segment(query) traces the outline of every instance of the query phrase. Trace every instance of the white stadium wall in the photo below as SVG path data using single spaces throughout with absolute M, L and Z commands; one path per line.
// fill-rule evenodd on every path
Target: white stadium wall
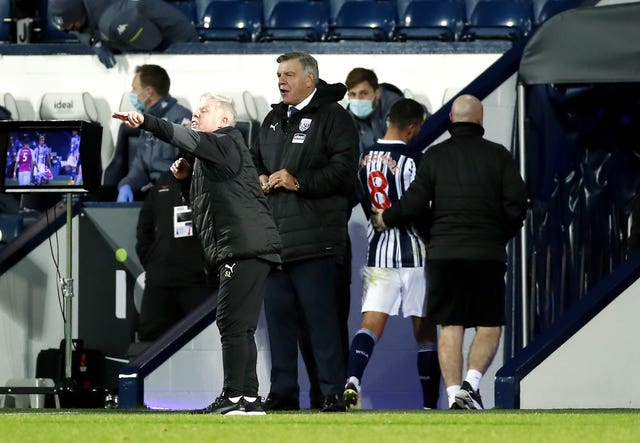
M 636 320 L 640 309 L 640 282 L 636 281 L 598 314 L 520 381 L 520 409 L 540 409 L 617 408 L 640 408 L 640 383 L 636 374 L 640 366 L 640 355 L 637 341 L 640 336 L 640 323 Z

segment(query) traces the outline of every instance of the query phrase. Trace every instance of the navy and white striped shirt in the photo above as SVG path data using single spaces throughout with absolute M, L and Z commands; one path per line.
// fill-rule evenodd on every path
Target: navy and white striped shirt
M 414 157 L 406 153 L 407 147 L 403 142 L 379 139 L 375 145 L 367 149 L 361 154 L 358 173 L 358 181 L 362 191 L 364 204 L 382 209 L 386 209 L 401 198 L 415 177 L 417 168 L 416 161 Z M 368 251 L 367 266 L 374 267 L 396 268 L 407 267 L 422 267 L 424 264 L 426 249 L 424 244 L 413 228 L 407 227 L 390 228 L 382 232 L 376 231 L 369 221 L 368 226 Z

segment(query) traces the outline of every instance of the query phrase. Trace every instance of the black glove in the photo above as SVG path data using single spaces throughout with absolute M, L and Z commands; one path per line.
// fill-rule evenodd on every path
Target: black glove
M 110 68 L 114 67 L 116 63 L 116 59 L 111 51 L 108 47 L 102 45 L 102 42 L 99 41 L 93 45 L 93 48 L 100 61 L 106 68 Z

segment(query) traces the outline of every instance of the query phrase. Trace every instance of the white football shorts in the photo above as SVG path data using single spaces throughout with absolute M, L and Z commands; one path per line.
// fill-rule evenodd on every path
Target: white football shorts
M 362 313 L 370 311 L 381 312 L 391 315 L 399 315 L 400 307 L 405 318 L 411 316 L 426 317 L 427 295 L 426 271 L 424 267 L 401 268 L 392 268 L 364 267 L 362 271 L 363 282 Z

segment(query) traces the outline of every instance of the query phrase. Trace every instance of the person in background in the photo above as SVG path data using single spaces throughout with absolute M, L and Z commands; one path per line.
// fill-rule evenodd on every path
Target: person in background
M 38 138 L 38 142 L 33 151 L 33 158 L 36 164 L 36 171 L 33 177 L 37 185 L 42 185 L 47 183 L 52 179 L 51 166 L 51 148 L 46 143 L 45 136 L 41 134 Z
M 176 157 L 178 151 L 176 147 L 159 139 L 147 131 L 141 131 L 136 140 L 131 140 L 127 137 L 119 137 L 116 152 L 122 154 L 128 150 L 123 144 L 134 143 L 137 147 L 134 158 L 126 175 L 117 183 L 118 191 L 117 202 L 131 202 L 146 192 L 163 171 L 167 171 Z M 191 118 L 191 111 L 178 103 L 170 94 L 170 79 L 165 69 L 157 65 L 146 64 L 137 67 L 132 82 L 132 90 L 130 97 L 132 104 L 138 111 L 148 113 L 156 117 L 165 119 L 170 122 L 184 125 L 188 124 Z M 123 158 L 116 158 L 116 162 L 123 162 Z M 109 167 L 117 169 L 118 165 L 114 164 Z
M 343 398 L 347 407 L 356 406 L 359 400 L 363 373 L 381 336 L 390 315 L 398 315 L 401 307 L 405 318 L 411 316 L 417 347 L 417 368 L 422 390 L 423 407 L 428 410 L 437 408 L 440 379 L 440 369 L 438 361 L 436 325 L 426 315 L 427 283 L 425 273 L 426 252 L 424 243 L 415 228 L 409 223 L 380 232 L 375 231 L 370 221 L 368 227 L 368 244 L 367 263 L 363 269 L 362 324 L 352 340 L 348 361 L 347 378 Z M 391 107 L 389 126 L 383 138 L 361 154 L 358 176 L 363 205 L 366 209 L 373 207 L 384 209 L 394 205 L 401 197 L 415 177 L 418 154 L 408 154 L 407 145 L 418 133 L 425 118 L 424 110 L 421 104 L 411 99 L 402 98 Z
M 66 164 L 70 171 L 70 183 L 80 183 L 82 178 L 78 174 L 81 167 L 80 160 L 80 136 L 79 131 L 73 130 L 71 134 L 69 146 L 69 152 L 67 157 Z M 81 180 L 76 180 L 79 178 Z
M 503 146 L 484 139 L 482 103 L 475 96 L 463 95 L 454 100 L 450 114 L 450 139 L 429 148 L 422 157 L 415 179 L 399 201 L 385 210 L 372 207 L 372 223 L 378 231 L 398 226 L 413 218 L 428 216 L 428 242 L 427 246 L 429 283 L 427 315 L 440 326 L 438 345 L 439 361 L 447 392 L 450 408 L 483 409 L 479 388 L 480 381 L 493 360 L 499 344 L 502 326 L 505 322 L 505 293 L 506 245 L 521 229 L 526 215 L 527 199 L 526 186 L 509 151 Z M 468 369 L 466 377 L 462 379 L 463 362 L 462 347 L 465 328 L 475 328 L 475 335 L 468 354 Z
M 102 64 L 107 68 L 112 68 L 117 63 L 113 52 L 144 51 L 164 51 L 170 44 L 182 42 L 198 42 L 199 38 L 195 27 L 183 13 L 163 0 L 139 0 L 135 1 L 123 0 L 48 0 L 48 12 L 54 24 L 62 31 L 76 34 L 81 43 L 91 46 Z
M 145 199 L 139 214 L 136 232 L 136 252 L 145 272 L 145 283 L 142 302 L 137 329 L 138 344 L 136 354 L 157 339 L 207 298 L 214 295 L 217 288 L 217 276 L 207 274 L 203 259 L 202 247 L 192 228 L 192 211 L 182 192 L 182 187 L 171 171 L 167 170 L 161 174 Z
M 32 177 L 33 171 L 36 166 L 34 155 L 28 141 L 25 141 L 22 148 L 18 151 L 13 174 L 15 179 L 17 179 L 20 186 L 29 186 L 32 182 Z
M 257 142 L 252 151 L 262 188 L 266 194 L 282 239 L 282 268 L 269 276 L 265 289 L 265 313 L 268 327 L 272 361 L 270 392 L 264 406 L 269 410 L 299 410 L 299 388 L 297 377 L 298 341 L 301 335 L 300 325 L 305 324 L 317 369 L 319 384 L 324 397 L 323 412 L 342 412 L 346 410 L 342 398 L 345 370 L 337 304 L 346 252 L 347 226 L 350 210 L 350 198 L 356 176 L 358 152 L 357 132 L 348 114 L 338 102 L 347 91 L 343 84 L 330 85 L 320 79 L 317 60 L 305 52 L 290 52 L 278 56 L 277 80 L 282 101 L 274 105 L 261 124 Z
M 361 152 L 375 144 L 377 140 L 384 136 L 388 126 L 389 115 L 392 105 L 404 97 L 402 93 L 396 86 L 386 83 L 379 83 L 378 78 L 373 70 L 360 67 L 356 67 L 349 72 L 345 81 L 347 88 L 347 95 L 349 100 L 347 108 L 358 130 L 360 139 L 359 146 Z
M 183 191 L 188 193 L 193 215 L 193 227 L 203 249 L 205 264 L 208 270 L 218 276 L 219 282 L 216 322 L 221 338 L 224 380 L 222 393 L 206 408 L 193 412 L 227 415 L 265 415 L 258 395 L 257 352 L 254 336 L 263 299 L 263 286 L 271 270 L 280 264 L 280 238 L 268 204 L 261 188 L 251 155 L 240 131 L 234 127 L 237 115 L 232 99 L 218 94 L 204 93 L 193 116 L 190 128 L 158 118 L 148 113 L 130 112 L 117 112 L 112 115 L 127 122 L 132 127 L 141 127 L 165 141 L 178 147 L 185 156 L 192 155 L 196 159 L 192 162 L 182 156 L 170 166 L 175 178 L 182 181 Z

